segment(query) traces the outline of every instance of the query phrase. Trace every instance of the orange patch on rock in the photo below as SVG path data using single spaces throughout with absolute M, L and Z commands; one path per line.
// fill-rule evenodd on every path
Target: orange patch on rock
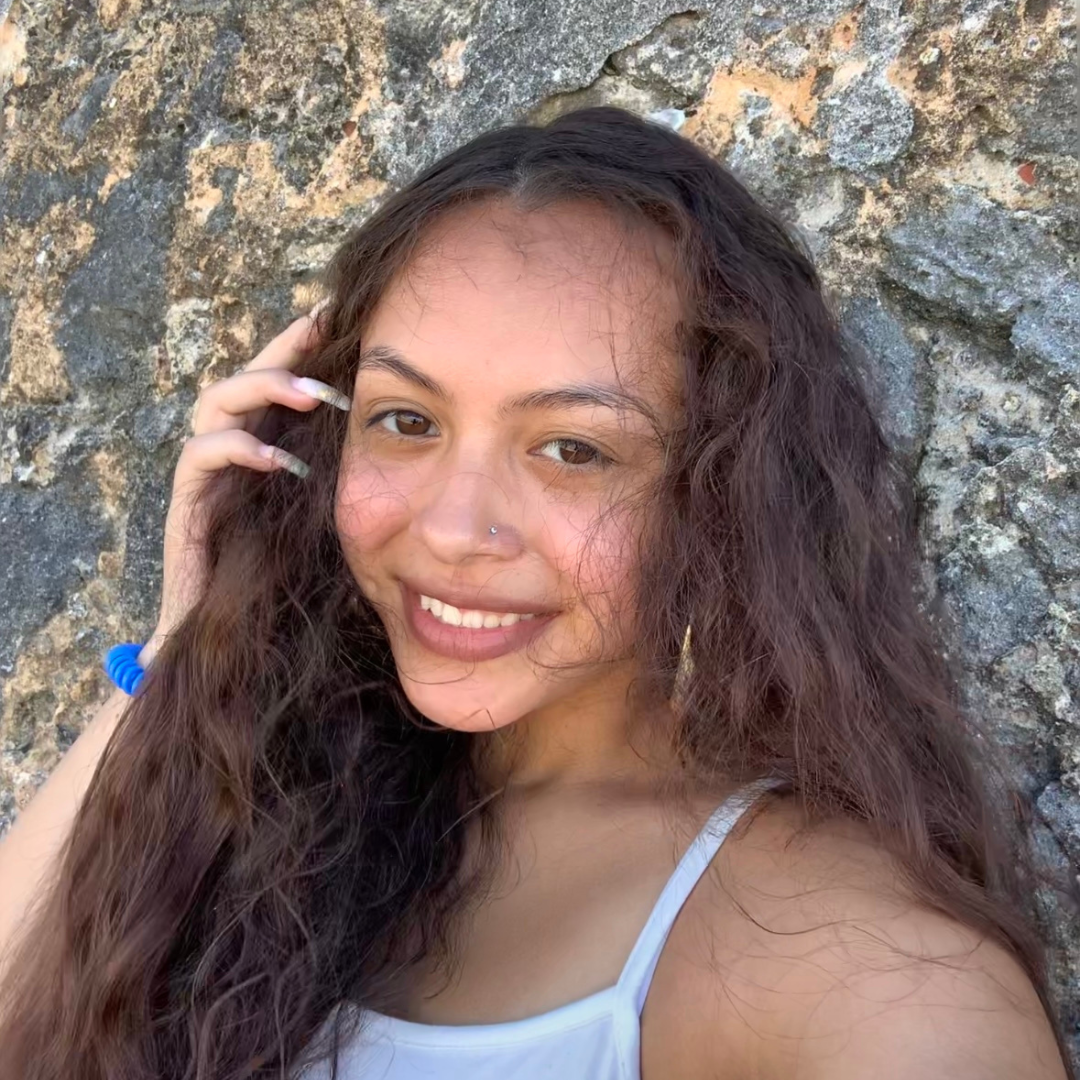
M 97 7 L 99 20 L 108 29 L 115 29 L 126 19 L 138 14 L 142 7 L 142 0 L 99 0 Z
M 816 113 L 818 101 L 811 91 L 819 69 L 813 68 L 799 79 L 786 79 L 772 71 L 736 63 L 730 71 L 719 69 L 714 73 L 701 106 L 685 125 L 681 133 L 693 139 L 704 129 L 717 136 L 721 145 L 730 139 L 734 122 L 744 111 L 743 95 L 751 93 L 766 97 L 772 102 L 774 112 L 786 117 L 792 125 L 808 128 Z
M 0 22 L 0 89 L 6 81 L 14 80 L 26 56 L 25 34 L 19 29 L 10 18 Z
M 861 13 L 861 9 L 856 9 L 846 13 L 839 18 L 833 28 L 830 38 L 830 48 L 834 50 L 848 51 L 851 47 L 857 34 Z

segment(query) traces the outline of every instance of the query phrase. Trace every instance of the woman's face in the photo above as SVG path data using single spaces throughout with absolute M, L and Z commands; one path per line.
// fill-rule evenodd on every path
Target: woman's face
M 634 666 L 630 636 L 643 508 L 638 498 L 661 473 L 664 435 L 677 422 L 678 364 L 671 343 L 680 308 L 669 267 L 670 243 L 657 226 L 631 234 L 601 210 L 578 203 L 523 215 L 499 201 L 456 211 L 429 231 L 423 251 L 385 293 L 367 324 L 337 494 L 336 521 L 348 566 L 385 622 L 403 689 L 419 712 L 440 725 L 464 731 L 492 730 L 530 716 L 620 700 Z

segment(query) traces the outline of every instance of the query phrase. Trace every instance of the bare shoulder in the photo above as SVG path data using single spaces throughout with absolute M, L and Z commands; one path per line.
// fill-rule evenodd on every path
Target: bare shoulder
M 968 926 L 913 901 L 893 860 L 857 822 L 836 822 L 808 830 L 792 799 L 770 800 L 730 835 L 680 914 L 661 955 L 642 1017 L 642 1066 L 644 1080 L 676 1076 L 683 1080 L 845 1080 L 944 1075 L 960 1080 L 1065 1080 L 1066 1074 L 1050 1024 L 1029 978 L 1009 953 Z

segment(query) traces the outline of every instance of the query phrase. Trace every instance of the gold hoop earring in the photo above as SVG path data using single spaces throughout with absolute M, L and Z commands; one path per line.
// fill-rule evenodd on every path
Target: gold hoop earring
M 691 651 L 691 626 L 688 622 L 683 638 L 678 667 L 676 673 L 673 694 L 673 699 L 677 702 L 681 700 L 685 692 L 687 682 L 693 673 L 694 667 Z

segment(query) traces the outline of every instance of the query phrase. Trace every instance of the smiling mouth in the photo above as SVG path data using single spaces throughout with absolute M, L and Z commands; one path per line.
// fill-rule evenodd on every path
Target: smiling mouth
M 461 609 L 418 592 L 400 581 L 406 624 L 412 638 L 428 651 L 455 660 L 474 662 L 494 659 L 522 649 L 548 628 L 560 612 L 532 613 L 496 612 L 477 609 Z
M 420 609 L 430 612 L 433 617 L 445 625 L 473 629 L 505 627 L 512 626 L 518 622 L 532 619 L 536 616 L 531 613 L 499 613 L 473 609 L 461 609 L 432 597 L 419 594 Z

